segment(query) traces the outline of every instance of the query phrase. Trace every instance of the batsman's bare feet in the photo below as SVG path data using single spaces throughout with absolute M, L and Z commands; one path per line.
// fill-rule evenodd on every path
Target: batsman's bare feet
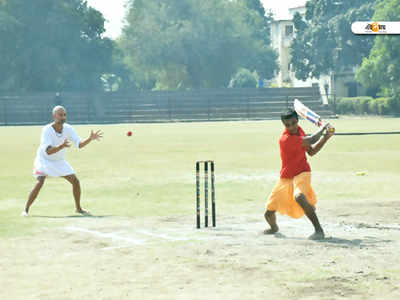
M 326 237 L 325 236 L 323 231 L 316 231 L 315 233 L 308 237 L 310 238 L 307 239 L 314 240 L 322 240 Z
M 78 209 L 77 208 L 76 213 L 83 215 L 89 215 L 91 214 L 87 211 L 82 209 Z
M 266 229 L 262 232 L 265 234 L 274 234 L 278 232 L 279 228 L 273 228 L 275 229 L 270 228 L 272 229 Z

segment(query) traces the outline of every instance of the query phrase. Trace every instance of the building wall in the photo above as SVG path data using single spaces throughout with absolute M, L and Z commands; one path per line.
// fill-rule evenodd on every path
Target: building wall
M 278 53 L 279 66 L 279 71 L 275 78 L 271 82 L 278 87 L 309 87 L 315 84 L 319 85 L 321 95 L 323 103 L 328 104 L 329 97 L 335 93 L 337 97 L 343 97 L 365 95 L 366 93 L 366 89 L 356 82 L 354 76 L 356 70 L 354 68 L 345 72 L 333 73 L 326 75 L 321 75 L 319 79 L 313 78 L 309 78 L 304 81 L 297 79 L 293 71 L 289 66 L 291 58 L 290 51 L 290 46 L 295 35 L 293 21 L 291 20 L 277 20 L 272 23 L 271 30 L 271 38 L 272 46 Z M 289 13 L 293 16 L 297 12 L 304 16 L 306 8 L 303 6 L 289 9 Z M 288 26 L 292 26 L 293 30 L 292 34 L 288 34 L 287 29 Z
M 289 20 L 281 20 L 273 23 L 271 29 L 271 35 L 272 47 L 278 52 L 279 56 L 279 72 L 275 80 L 279 87 L 287 85 L 291 85 L 291 75 L 289 70 L 290 54 L 290 46 L 293 38 L 293 34 L 289 34 L 285 31 L 286 27 L 291 26 L 293 29 L 293 22 Z

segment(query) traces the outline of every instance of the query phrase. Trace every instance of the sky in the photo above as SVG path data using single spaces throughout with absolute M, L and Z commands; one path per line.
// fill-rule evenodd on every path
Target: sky
M 105 0 L 86 0 L 89 6 L 93 7 L 102 13 L 106 20 L 105 27 L 106 30 L 105 35 L 106 36 L 114 39 L 120 35 L 123 26 L 123 22 L 125 15 L 126 11 L 126 7 L 125 7 L 127 0 L 113 0 L 109 1 Z M 261 0 L 266 10 L 271 9 L 275 15 L 275 19 L 282 19 L 289 18 L 288 8 L 300 6 L 305 4 L 307 0 Z

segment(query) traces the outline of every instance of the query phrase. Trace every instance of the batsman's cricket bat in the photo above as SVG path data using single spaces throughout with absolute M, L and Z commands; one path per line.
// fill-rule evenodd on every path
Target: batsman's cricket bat
M 303 104 L 302 102 L 295 98 L 294 103 L 294 108 L 298 115 L 308 120 L 314 124 L 319 127 L 324 125 L 320 116 L 316 113 Z M 335 128 L 329 128 L 330 132 L 334 132 Z
M 297 99 L 294 99 L 294 108 L 298 115 L 308 120 L 317 126 L 323 126 L 324 124 L 320 116 L 314 112 Z M 345 136 L 362 135 L 377 135 L 396 134 L 400 134 L 400 131 L 391 131 L 387 132 L 353 132 L 335 133 L 335 135 Z M 327 130 L 332 133 L 335 132 L 335 128 L 331 127 Z

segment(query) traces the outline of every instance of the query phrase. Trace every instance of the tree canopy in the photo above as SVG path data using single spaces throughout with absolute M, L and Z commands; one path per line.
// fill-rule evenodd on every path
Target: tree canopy
M 276 60 L 276 54 L 266 41 L 266 19 L 260 13 L 257 7 L 249 8 L 248 3 L 257 1 L 205 0 L 201 1 L 191 0 L 132 0 L 127 18 L 127 25 L 124 29 L 120 43 L 126 54 L 126 61 L 132 69 L 135 78 L 149 86 L 153 83 L 157 89 L 197 88 L 216 87 L 226 87 L 234 74 L 242 67 L 256 72 L 263 78 L 272 78 L 277 67 Z
M 33 1 L 19 0 L 1 0 L 0 5 L 0 68 L 0 89 L 9 90 L 42 91 L 59 90 L 93 90 L 102 88 L 101 75 L 113 71 L 112 59 L 114 44 L 112 40 L 101 37 L 104 30 L 104 18 L 101 13 L 87 5 L 86 1 L 80 0 L 37 0 Z
M 356 75 L 356 79 L 369 88 L 379 88 L 387 95 L 391 96 L 395 95 L 400 96 L 400 38 L 396 35 L 380 35 L 382 36 L 377 36 L 369 56 L 363 59 L 362 64 Z M 400 21 L 400 0 L 386 0 L 378 5 L 373 17 L 373 21 Z
M 351 24 L 356 21 L 365 20 L 370 20 L 373 16 L 375 4 L 383 0 L 354 0 L 350 1 L 328 0 L 311 0 L 306 3 L 306 9 L 305 20 L 298 13 L 294 17 L 294 23 L 296 35 L 291 47 L 292 58 L 291 62 L 294 68 L 296 78 L 304 80 L 312 76 L 318 78 L 322 74 L 329 74 L 330 71 L 335 71 L 359 65 L 364 57 L 368 55 L 371 49 L 375 39 L 373 36 L 360 36 L 354 35 L 351 31 Z

